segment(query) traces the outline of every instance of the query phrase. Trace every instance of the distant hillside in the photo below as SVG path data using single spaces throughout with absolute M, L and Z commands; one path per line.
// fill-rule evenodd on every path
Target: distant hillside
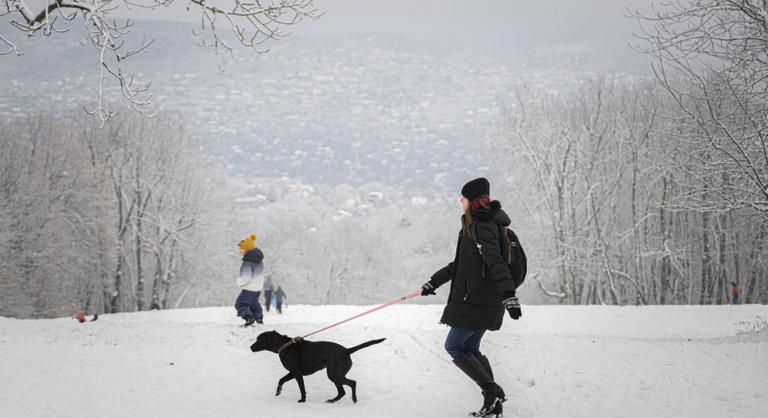
M 217 74 L 217 57 L 195 46 L 192 24 L 139 21 L 132 39 L 137 42 L 145 32 L 158 39 L 148 52 L 132 58 L 128 65 L 141 77 L 152 79 L 157 107 L 181 114 L 189 121 L 190 132 L 202 138 L 205 148 L 232 176 L 291 177 L 310 183 L 357 185 L 373 181 L 416 190 L 452 190 L 473 173 L 497 176 L 483 143 L 498 130 L 499 109 L 510 102 L 515 86 L 544 85 L 556 90 L 582 75 L 606 72 L 619 76 L 637 73 L 639 64 L 626 56 L 631 53 L 623 41 L 569 43 L 564 37 L 544 44 L 510 44 L 495 54 L 491 47 L 472 49 L 431 45 L 391 36 L 321 39 L 288 38 L 276 44 L 267 56 L 239 50 L 223 74 Z M 3 25 L 0 33 L 18 40 L 25 57 L 1 56 L 0 77 L 9 81 L 0 86 L 0 118 L 40 111 L 57 112 L 94 101 L 98 66 L 96 52 L 88 45 L 83 45 L 76 27 L 69 33 L 20 41 L 20 34 Z

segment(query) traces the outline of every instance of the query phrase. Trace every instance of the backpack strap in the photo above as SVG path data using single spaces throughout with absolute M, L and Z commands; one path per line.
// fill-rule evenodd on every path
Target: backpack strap
M 499 228 L 500 236 L 499 247 L 500 253 L 507 264 L 510 264 L 512 255 L 511 250 L 516 244 L 507 234 L 507 228 L 498 223 L 494 222 Z M 482 244 L 479 243 L 477 239 L 477 222 L 474 221 L 470 229 L 470 236 L 478 252 L 483 260 L 484 265 L 481 274 L 481 278 L 485 278 L 485 266 L 487 265 L 482 249 Z M 507 246 L 504 242 L 508 242 Z
M 511 239 L 507 233 L 508 228 L 500 224 L 497 225 L 500 227 L 500 247 L 502 250 L 502 254 L 506 254 L 505 258 L 508 265 L 512 263 L 512 248 L 516 245 L 515 241 Z
M 477 222 L 473 222 L 470 229 L 470 236 L 478 252 L 482 257 L 483 253 L 482 250 L 482 246 L 477 240 L 477 232 L 476 234 L 477 228 Z
M 509 246 L 513 246 L 517 245 L 507 236 L 506 230 L 507 228 L 500 224 L 494 222 L 499 228 L 500 235 L 500 239 L 499 246 L 502 254 L 507 253 L 507 263 L 510 263 L 509 256 L 510 258 L 509 250 L 508 246 L 504 245 L 505 241 L 509 241 L 511 243 Z M 483 255 L 482 249 L 482 245 L 477 241 L 476 235 L 477 222 L 474 222 L 471 227 L 470 234 L 474 244 L 478 251 L 481 256 Z

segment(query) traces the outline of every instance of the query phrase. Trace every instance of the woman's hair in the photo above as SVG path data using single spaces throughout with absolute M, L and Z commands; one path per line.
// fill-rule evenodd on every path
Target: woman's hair
M 482 195 L 471 201 L 468 206 L 463 217 L 463 233 L 467 234 L 467 235 L 471 234 L 471 228 L 473 223 L 472 212 L 481 209 L 490 209 L 491 199 L 489 195 Z

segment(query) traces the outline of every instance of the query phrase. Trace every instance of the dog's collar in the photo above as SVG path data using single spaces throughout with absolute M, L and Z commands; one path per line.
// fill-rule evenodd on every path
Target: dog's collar
M 278 354 L 280 354 L 280 352 L 289 346 L 293 344 L 302 340 L 302 337 L 294 337 L 280 347 L 277 351 Z

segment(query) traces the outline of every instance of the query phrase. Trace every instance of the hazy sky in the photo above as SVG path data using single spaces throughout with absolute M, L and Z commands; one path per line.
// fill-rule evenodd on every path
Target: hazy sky
M 651 0 L 376 0 L 315 0 L 315 6 L 326 14 L 318 21 L 304 22 L 293 30 L 297 35 L 311 37 L 331 37 L 373 33 L 395 35 L 424 41 L 501 40 L 508 36 L 525 36 L 530 33 L 533 39 L 551 32 L 563 31 L 565 25 L 571 36 L 598 36 L 602 33 L 631 35 L 635 27 L 632 21 L 624 17 L 627 8 L 636 9 L 648 9 Z M 188 13 L 185 0 L 176 0 L 173 8 L 151 12 L 145 11 L 134 11 L 133 16 L 156 19 L 199 21 L 199 13 L 193 6 Z

